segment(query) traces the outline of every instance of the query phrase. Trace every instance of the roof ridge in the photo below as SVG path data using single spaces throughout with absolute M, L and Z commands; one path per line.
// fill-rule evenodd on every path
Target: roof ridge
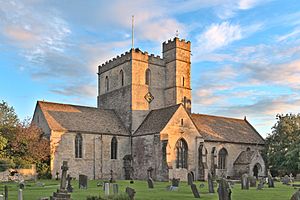
M 182 104 L 180 103 L 178 104 L 172 105 L 165 107 L 160 108 L 151 110 L 152 111 L 162 110 L 167 109 L 174 107 L 178 107 Z
M 82 107 L 86 108 L 101 109 L 97 107 L 87 106 L 72 104 L 62 103 L 53 102 L 45 101 L 39 101 L 39 100 L 36 102 L 44 104 L 54 104 L 58 105 L 71 106 Z M 114 110 L 112 109 L 103 109 L 101 110 Z
M 191 115 L 199 115 L 211 117 L 221 118 L 225 119 L 229 119 L 241 121 L 245 121 L 245 119 L 242 119 L 230 117 L 225 116 L 213 115 L 205 114 L 195 113 L 191 113 Z

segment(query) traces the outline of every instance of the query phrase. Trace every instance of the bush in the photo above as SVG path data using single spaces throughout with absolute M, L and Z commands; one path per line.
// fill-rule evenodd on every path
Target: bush
M 50 169 L 50 166 L 46 163 L 37 163 L 37 168 L 38 178 L 41 179 L 51 179 L 52 177 Z
M 6 170 L 10 168 L 14 168 L 15 166 L 15 164 L 12 160 L 8 159 L 0 159 L 0 172 L 6 171 Z

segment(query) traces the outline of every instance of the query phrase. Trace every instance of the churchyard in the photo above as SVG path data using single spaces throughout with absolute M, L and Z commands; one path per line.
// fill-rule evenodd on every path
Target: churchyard
M 115 182 L 118 184 L 119 193 L 125 193 L 125 188 L 128 187 L 135 189 L 135 200 L 172 200 L 176 199 L 181 200 L 186 200 L 195 199 L 191 189 L 187 182 L 180 182 L 178 188 L 172 192 L 166 188 L 171 185 L 171 182 L 154 182 L 154 188 L 152 189 L 148 188 L 147 181 L 141 181 L 135 180 L 132 184 L 127 180 L 119 180 Z M 298 190 L 290 185 L 286 185 L 281 182 L 275 182 L 275 188 L 268 188 L 268 184 L 265 184 L 261 191 L 254 187 L 249 187 L 249 190 L 241 190 L 241 183 L 236 183 L 231 187 L 232 191 L 231 200 L 289 200 L 293 194 Z M 60 180 L 39 180 L 37 181 L 26 181 L 23 191 L 23 200 L 37 200 L 42 197 L 50 197 L 60 186 Z M 73 191 L 70 196 L 74 200 L 86 200 L 87 196 L 98 196 L 105 197 L 105 192 L 103 189 L 103 181 L 95 180 L 88 181 L 87 189 L 79 189 L 79 184 L 78 180 L 72 180 Z M 215 193 L 209 193 L 208 185 L 207 182 L 203 182 L 195 181 L 194 183 L 199 191 L 200 199 L 207 200 L 218 200 L 217 186 L 214 188 Z M 8 192 L 9 200 L 18 200 L 18 195 L 19 185 L 14 182 L 9 182 L 5 183 L 0 183 L 0 195 L 4 190 L 4 185 L 8 185 Z

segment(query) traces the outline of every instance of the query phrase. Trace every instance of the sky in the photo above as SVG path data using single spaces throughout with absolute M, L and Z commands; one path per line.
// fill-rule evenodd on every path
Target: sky
M 135 47 L 161 56 L 161 43 L 175 37 L 177 29 L 180 38 L 191 41 L 192 45 L 192 112 L 239 118 L 247 118 L 263 137 L 271 133 L 277 114 L 300 113 L 300 0 L 163 0 L 113 0 L 109 1 L 49 0 L 0 0 L 0 98 L 15 108 L 16 112 L 21 119 L 32 117 L 37 100 L 96 106 L 97 86 L 97 66 L 131 48 L 131 16 L 135 15 Z

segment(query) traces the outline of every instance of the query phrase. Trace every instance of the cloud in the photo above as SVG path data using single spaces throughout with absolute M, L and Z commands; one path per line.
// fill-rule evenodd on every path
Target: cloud
M 220 24 L 213 24 L 208 27 L 204 32 L 197 37 L 197 43 L 196 45 L 204 52 L 208 53 L 228 45 L 229 44 L 233 42 L 242 38 L 242 32 L 241 27 L 237 24 L 231 24 L 228 22 L 223 22 Z
M 279 36 L 277 39 L 278 42 L 281 42 L 289 39 L 294 38 L 300 34 L 300 27 L 296 27 L 293 31 L 287 34 Z

